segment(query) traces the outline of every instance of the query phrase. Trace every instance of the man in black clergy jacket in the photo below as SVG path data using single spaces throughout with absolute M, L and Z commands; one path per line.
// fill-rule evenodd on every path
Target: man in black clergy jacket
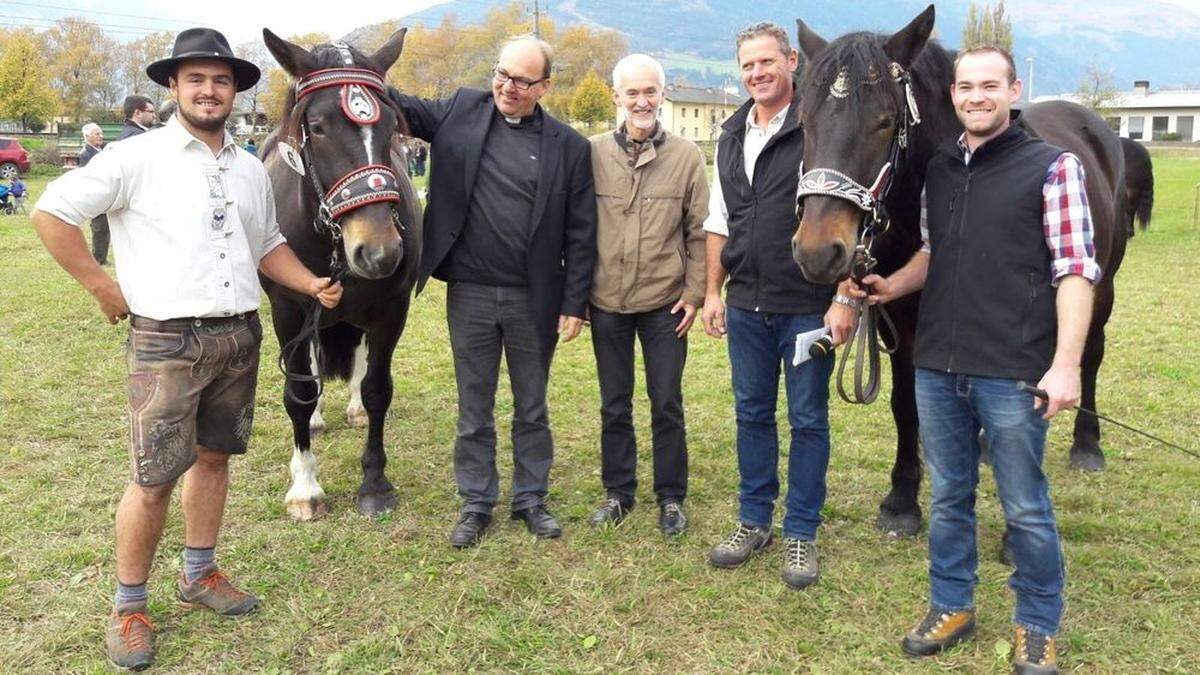
M 447 282 L 447 315 L 460 402 L 453 466 L 463 509 L 450 537 L 452 546 L 463 548 L 476 545 L 491 522 L 498 495 L 494 404 L 502 350 L 506 356 L 514 400 L 512 518 L 522 520 L 538 538 L 558 538 L 563 530 L 544 506 L 553 452 L 546 399 L 548 373 L 557 338 L 569 343 L 581 331 L 590 290 L 595 256 L 596 208 L 588 140 L 544 111 L 537 103 L 550 88 L 552 50 L 547 44 L 529 35 L 505 42 L 494 70 L 491 92 L 462 88 L 445 100 L 429 100 L 391 92 L 415 136 L 431 143 L 432 162 L 418 293 L 431 275 Z

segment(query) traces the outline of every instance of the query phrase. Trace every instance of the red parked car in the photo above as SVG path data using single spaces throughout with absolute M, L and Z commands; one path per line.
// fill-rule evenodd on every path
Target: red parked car
M 0 138 L 0 179 L 10 180 L 20 174 L 26 173 L 30 167 L 29 157 L 27 152 L 16 139 L 8 138 Z

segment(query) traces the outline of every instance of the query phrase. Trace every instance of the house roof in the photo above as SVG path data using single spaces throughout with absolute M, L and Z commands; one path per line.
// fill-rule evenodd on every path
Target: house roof
M 1145 93 L 1137 91 L 1126 91 L 1117 93 L 1114 101 L 1105 107 L 1115 110 L 1130 109 L 1200 108 L 1200 90 L 1192 89 L 1186 90 L 1152 91 Z M 1064 100 L 1078 103 L 1080 98 L 1076 93 L 1056 96 L 1038 97 L 1035 101 Z
M 665 87 L 664 94 L 665 99 L 673 102 L 682 103 L 716 104 L 738 106 L 745 102 L 746 97 L 736 93 L 730 93 L 720 88 L 714 87 L 699 87 L 677 84 L 669 84 Z

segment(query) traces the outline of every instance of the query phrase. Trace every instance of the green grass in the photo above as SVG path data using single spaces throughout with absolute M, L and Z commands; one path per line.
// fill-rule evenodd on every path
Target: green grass
M 551 413 L 557 448 L 550 503 L 567 528 L 563 540 L 537 543 L 506 519 L 478 549 L 455 553 L 445 541 L 457 509 L 451 464 L 456 395 L 444 320 L 443 286 L 435 284 L 413 303 L 411 321 L 393 365 L 397 391 L 387 424 L 388 470 L 403 507 L 375 522 L 353 512 L 363 434 L 344 425 L 345 387 L 333 384 L 325 413 L 332 430 L 315 442 L 333 511 L 324 521 L 294 525 L 282 511 L 291 443 L 271 338 L 264 348 L 259 404 L 251 452 L 237 461 L 219 554 L 230 575 L 264 597 L 264 611 L 239 622 L 180 610 L 172 600 L 182 534 L 178 507 L 173 508 L 150 585 L 161 671 L 275 672 L 524 670 L 539 671 L 1006 672 L 1012 597 L 995 554 L 1004 525 L 990 476 L 985 470 L 980 497 L 979 638 L 932 661 L 914 662 L 901 656 L 897 641 L 923 611 L 927 583 L 925 539 L 890 541 L 872 528 L 878 501 L 886 490 L 894 443 L 888 407 L 832 405 L 834 448 L 822 541 L 823 580 L 805 592 L 791 591 L 778 579 L 779 547 L 733 572 L 708 567 L 706 551 L 734 522 L 737 483 L 728 363 L 723 345 L 693 331 L 685 380 L 691 459 L 690 534 L 667 542 L 656 531 L 648 450 L 642 454 L 638 510 L 616 531 L 593 531 L 585 519 L 601 496 L 598 463 L 598 389 L 588 336 L 558 349 L 551 381 Z M 127 477 L 123 344 L 126 329 L 107 326 L 89 297 L 51 262 L 23 217 L 0 217 L 0 255 L 6 263 L 0 315 L 0 624 L 0 663 L 5 671 L 104 671 L 103 628 L 113 586 L 113 516 Z M 1064 672 L 1200 672 L 1200 463 L 1108 426 L 1104 428 L 1109 470 L 1087 475 L 1068 471 L 1069 417 L 1053 424 L 1047 460 L 1068 562 L 1067 610 L 1059 649 Z M 1099 406 L 1107 413 L 1190 445 L 1200 436 L 1195 288 L 1200 232 L 1191 224 L 1192 190 L 1200 171 L 1196 158 L 1157 157 L 1158 195 L 1153 226 L 1134 239 L 1120 274 Z M 509 396 L 502 385 L 498 405 L 501 476 L 510 476 Z M 636 404 L 641 447 L 649 449 L 646 400 L 639 394 Z M 45 180 L 31 181 L 35 199 Z

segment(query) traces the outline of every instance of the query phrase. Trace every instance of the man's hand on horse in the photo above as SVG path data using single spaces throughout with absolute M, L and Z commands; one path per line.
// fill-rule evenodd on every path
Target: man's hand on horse
M 1034 396 L 1033 406 L 1038 409 L 1045 405 L 1044 419 L 1050 420 L 1061 411 L 1073 408 L 1079 403 L 1081 395 L 1081 370 L 1079 366 L 1062 366 L 1052 365 L 1037 384 L 1037 388 L 1044 391 L 1049 395 L 1046 401 Z
M 565 315 L 560 315 L 558 325 L 558 332 L 561 338 L 564 343 L 570 342 L 580 334 L 584 322 L 584 318 Z
M 310 295 L 317 299 L 320 304 L 327 309 L 333 309 L 339 304 L 342 294 L 343 288 L 340 282 L 332 282 L 331 278 L 327 277 L 315 277 L 310 282 Z
M 130 310 L 118 283 L 109 277 L 109 282 L 101 286 L 93 292 L 102 312 L 110 324 L 115 324 L 128 317 Z

